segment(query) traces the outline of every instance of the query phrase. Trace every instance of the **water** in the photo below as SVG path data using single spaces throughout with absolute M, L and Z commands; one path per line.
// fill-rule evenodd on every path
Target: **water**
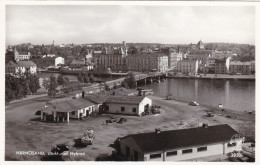
M 222 80 L 188 79 L 168 79 L 164 82 L 158 83 L 154 83 L 146 85 L 146 88 L 153 89 L 155 95 L 164 97 L 167 95 L 171 94 L 175 97 L 181 99 L 196 101 L 202 104 L 217 106 L 218 104 L 222 104 L 225 108 L 237 110 L 242 111 L 251 111 L 255 110 L 255 81 L 239 80 Z

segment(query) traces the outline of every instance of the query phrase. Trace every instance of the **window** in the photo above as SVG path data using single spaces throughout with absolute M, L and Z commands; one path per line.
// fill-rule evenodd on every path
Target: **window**
M 199 147 L 198 149 L 197 147 L 197 152 L 206 151 L 207 151 L 207 147 Z
M 132 108 L 132 112 L 136 112 L 136 108 Z
M 121 107 L 121 112 L 124 112 L 125 111 L 125 107 Z
M 177 151 L 170 151 L 172 152 L 168 152 L 167 151 L 166 156 L 173 156 L 177 155 Z
M 106 106 L 106 111 L 109 111 L 109 106 Z
M 236 146 L 236 145 L 235 141 L 234 143 L 228 143 L 228 147 L 232 147 Z
M 152 154 L 150 155 L 150 159 L 159 158 L 161 158 L 161 153 L 157 154 Z
M 182 150 L 182 154 L 192 153 L 192 149 L 185 149 L 187 150 Z
M 74 115 L 75 115 L 75 111 L 72 111 L 71 114 Z

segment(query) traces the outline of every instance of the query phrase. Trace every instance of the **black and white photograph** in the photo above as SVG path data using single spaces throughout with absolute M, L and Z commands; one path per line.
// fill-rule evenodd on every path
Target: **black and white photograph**
M 256 55 L 256 16 L 257 10 L 256 3 L 238 3 L 234 2 L 218 3 L 191 3 L 155 2 L 117 3 L 113 2 L 79 3 L 64 1 L 64 3 L 5 3 L 5 20 L 4 55 L 5 65 L 2 69 L 4 82 L 2 81 L 5 90 L 4 103 L 4 156 L 4 162 L 19 161 L 104 161 L 115 162 L 119 161 L 200 162 L 255 162 L 256 111 L 256 71 L 255 67 Z

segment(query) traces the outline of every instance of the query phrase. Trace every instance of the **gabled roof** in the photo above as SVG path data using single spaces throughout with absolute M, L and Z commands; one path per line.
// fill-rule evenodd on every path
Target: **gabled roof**
M 159 133 L 154 132 L 148 133 L 134 134 L 121 138 L 121 140 L 125 139 L 126 138 L 132 138 L 145 153 L 173 149 L 188 147 L 197 146 L 215 143 L 219 142 L 223 142 L 230 141 L 233 135 L 238 134 L 235 130 L 228 125 L 224 124 L 222 125 L 209 126 L 206 128 L 202 127 L 196 128 L 183 129 L 166 131 L 162 131 Z
M 85 99 L 97 104 L 101 104 L 105 102 L 107 100 L 108 96 L 107 95 L 95 94 L 90 94 L 85 96 L 84 95 L 84 99 Z
M 107 100 L 106 102 L 108 103 L 112 103 L 125 104 L 140 104 L 140 102 L 146 97 L 140 96 L 122 96 L 110 95 Z
M 52 105 L 47 107 L 42 110 L 45 112 L 57 110 L 55 111 L 59 112 L 70 112 L 87 107 L 94 105 L 95 104 L 87 100 L 81 99 L 72 99 L 68 100 L 59 102 L 53 102 Z

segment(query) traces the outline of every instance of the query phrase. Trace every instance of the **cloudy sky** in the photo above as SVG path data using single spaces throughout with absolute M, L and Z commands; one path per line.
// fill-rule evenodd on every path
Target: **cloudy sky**
M 205 42 L 226 42 L 254 44 L 255 40 L 255 11 L 254 7 L 230 7 L 224 7 L 220 6 L 216 7 L 200 7 L 160 6 L 70 6 L 7 6 L 6 11 L 6 38 L 7 44 L 15 44 L 31 42 L 33 44 L 51 44 L 54 39 L 55 44 L 72 43 L 76 44 L 102 42 L 120 42 L 124 40 L 128 42 L 143 42 L 183 44 L 194 43 L 198 42 L 200 39 Z

